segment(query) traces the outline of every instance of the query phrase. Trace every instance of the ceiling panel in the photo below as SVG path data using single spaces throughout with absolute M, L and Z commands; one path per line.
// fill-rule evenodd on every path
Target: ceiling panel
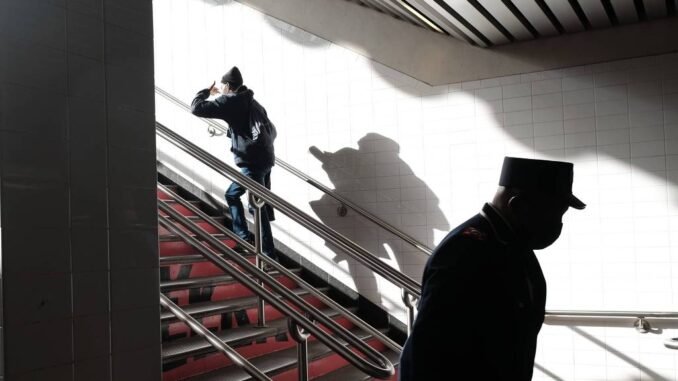
M 483 35 L 493 43 L 491 44 L 503 44 L 509 42 L 508 38 L 484 16 L 467 0 L 445 0 L 448 5 L 449 5 L 473 26 Z
M 467 36 L 453 24 L 437 10 L 432 7 L 424 0 L 416 0 L 410 1 L 410 5 L 423 15 L 428 18 L 439 28 L 458 39 L 466 41 L 470 43 L 476 43 Z
M 584 30 L 584 26 L 568 1 L 564 0 L 545 0 L 546 3 L 556 17 L 564 28 L 566 32 L 578 32 Z
M 502 3 L 497 0 L 479 0 L 479 3 L 488 10 L 496 20 L 500 22 L 517 40 L 524 40 L 531 39 L 533 36 L 529 31 L 511 11 Z
M 534 0 L 513 0 L 513 3 L 520 11 L 526 17 L 539 33 L 542 36 L 549 36 L 558 34 L 558 32 L 551 22 Z
M 398 13 L 401 17 L 409 20 L 415 24 L 420 26 L 427 27 L 422 22 L 416 15 L 411 12 L 409 12 L 401 6 L 400 2 L 396 0 L 373 0 L 381 3 L 390 8 L 393 12 Z
M 677 0 L 345 0 L 357 3 L 430 30 L 482 47 L 489 47 L 514 42 L 563 34 L 584 32 L 588 30 L 603 28 L 643 21 L 676 16 Z
M 644 4 L 645 8 L 648 18 L 653 19 L 659 18 L 668 16 L 667 15 L 666 0 L 644 0 Z
M 612 0 L 611 3 L 617 16 L 617 18 L 621 24 L 626 24 L 635 22 L 639 21 L 637 12 L 634 4 L 634 0 Z
M 593 28 L 598 28 L 607 27 L 611 25 L 611 23 L 603 6 L 601 1 L 597 0 L 579 0 L 578 2 L 581 7 L 586 15 Z
M 385 13 L 393 16 L 402 17 L 401 15 L 391 11 L 390 7 L 384 5 L 381 1 L 377 0 L 361 0 L 362 2 L 375 9 L 377 9 Z
M 448 4 L 443 0 L 423 0 L 426 4 L 438 12 L 443 17 L 461 32 L 469 38 L 473 40 L 476 45 L 483 46 L 488 46 L 487 40 L 484 40 L 470 29 L 461 21 L 457 20 L 459 19 L 455 17 L 456 10 L 450 8 Z

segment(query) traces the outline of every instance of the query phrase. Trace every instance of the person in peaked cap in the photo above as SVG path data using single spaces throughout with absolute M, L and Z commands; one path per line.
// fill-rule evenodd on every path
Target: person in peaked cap
M 275 162 L 274 141 L 277 133 L 264 108 L 254 98 L 254 92 L 243 84 L 243 78 L 239 69 L 234 66 L 222 76 L 221 83 L 217 86 L 216 81 L 209 87 L 198 92 L 192 103 L 192 113 L 199 117 L 223 119 L 229 127 L 227 136 L 231 138 L 231 150 L 236 165 L 240 167 L 241 173 L 270 189 L 271 184 L 270 175 Z M 234 233 L 246 241 L 253 242 L 253 238 L 248 229 L 241 197 L 247 189 L 234 181 L 224 194 L 231 214 Z M 266 204 L 262 211 L 262 253 L 277 261 L 278 257 L 275 251 L 270 224 L 274 219 L 273 208 Z M 213 100 L 208 100 L 209 96 L 219 95 Z
M 546 283 L 538 261 L 533 251 L 547 248 L 559 238 L 562 227 L 562 217 L 569 207 L 584 209 L 586 205 L 572 194 L 573 163 L 506 157 L 503 163 L 498 189 L 492 201 L 483 206 L 481 212 L 456 228 L 442 240 L 426 263 L 422 280 L 422 290 L 417 316 L 400 358 L 399 381 L 459 380 L 490 381 L 526 381 L 532 378 L 538 334 L 544 320 L 546 296 Z

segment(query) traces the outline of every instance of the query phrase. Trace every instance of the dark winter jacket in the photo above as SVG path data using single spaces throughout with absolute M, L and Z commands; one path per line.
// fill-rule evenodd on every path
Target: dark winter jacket
M 275 161 L 274 147 L 272 140 L 262 143 L 253 141 L 252 130 L 250 124 L 250 113 L 253 108 L 257 107 L 260 117 L 267 118 L 265 109 L 253 98 L 254 92 L 245 86 L 241 86 L 237 93 L 222 95 L 211 101 L 206 100 L 209 96 L 209 89 L 205 89 L 198 92 L 192 103 L 192 113 L 197 116 L 207 118 L 216 118 L 224 120 L 229 126 L 229 135 L 231 139 L 231 151 L 234 155 L 235 164 L 240 167 L 244 167 L 252 169 L 264 169 L 272 167 Z
M 529 381 L 532 376 L 538 334 L 544 320 L 546 293 L 546 286 L 540 266 L 532 250 L 517 239 L 503 219 L 490 205 L 486 203 L 481 213 L 456 228 L 439 244 L 425 266 L 419 310 L 413 329 L 403 349 L 400 360 L 399 381 L 471 380 L 476 381 Z

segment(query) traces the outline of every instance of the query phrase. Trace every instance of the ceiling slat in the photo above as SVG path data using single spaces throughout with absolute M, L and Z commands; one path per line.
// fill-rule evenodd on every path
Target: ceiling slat
M 640 21 L 644 21 L 647 20 L 647 16 L 644 5 L 643 0 L 634 0 L 634 5 L 636 9 L 636 12 Z
M 583 26 L 585 30 L 588 30 L 592 28 L 592 26 L 586 14 L 581 6 L 577 0 L 568 0 L 573 11 L 574 11 L 580 22 Z
M 404 0 L 397 0 L 401 5 L 402 8 L 406 11 L 413 14 L 418 19 L 424 24 L 426 28 L 434 31 L 438 33 L 446 34 L 450 34 L 445 29 L 441 28 L 440 23 L 437 19 L 433 18 L 426 14 L 422 12 L 414 6 L 408 1 Z
M 560 22 L 566 32 L 578 32 L 586 29 L 575 12 L 569 1 L 559 0 L 544 0 L 555 16 Z
M 400 15 L 394 12 L 389 8 L 384 6 L 379 0 L 360 0 L 367 5 L 384 13 L 394 17 L 398 17 L 402 18 Z
M 409 4 L 401 0 L 391 0 L 397 6 L 401 13 L 407 14 L 409 16 L 414 19 L 417 24 L 427 29 L 432 30 L 438 32 L 443 32 L 439 28 L 428 19 Z
M 361 4 L 369 8 L 374 9 L 383 13 L 385 13 L 391 15 L 391 13 L 384 10 L 380 8 L 375 5 L 369 0 L 359 0 Z
M 468 0 L 471 5 L 475 7 L 478 12 L 482 14 L 485 18 L 511 42 L 515 41 L 515 38 L 511 32 L 502 25 L 500 21 L 495 18 L 493 14 L 488 11 L 478 0 Z
M 515 4 L 510 0 L 502 0 L 502 2 L 506 7 L 521 23 L 533 36 L 535 38 L 540 38 L 540 33 Z
M 564 28 L 547 3 L 543 0 L 535 0 L 535 1 L 542 11 L 550 21 L 558 32 L 558 33 L 562 33 L 561 34 L 565 32 Z
M 536 3 L 534 0 L 513 0 L 513 3 L 530 22 L 539 33 L 542 36 L 558 35 L 558 32 L 551 22 Z
M 644 2 L 646 11 L 648 18 L 653 19 L 659 18 L 667 16 L 667 4 L 666 0 L 645 0 Z
M 589 1 L 579 1 L 579 3 L 587 17 L 593 28 L 609 27 L 611 23 L 606 13 L 602 2 L 596 1 Z
M 459 28 L 470 32 L 469 36 L 478 41 L 480 45 L 488 47 L 494 44 L 476 28 L 465 19 L 444 0 L 429 0 L 428 2 L 433 5 L 434 3 L 439 8 L 441 13 L 443 14 Z
M 626 24 L 636 22 L 638 21 L 638 15 L 635 7 L 634 0 L 612 0 L 611 3 L 614 9 L 620 24 Z
M 517 40 L 528 40 L 534 37 L 532 33 L 528 30 L 517 16 L 503 4 L 498 4 L 497 0 L 477 0 L 503 27 L 507 29 L 512 36 Z
M 478 30 L 479 33 L 490 41 L 492 45 L 503 44 L 509 42 L 509 39 L 498 29 L 467 0 L 443 0 L 465 20 L 471 25 Z
M 469 31 L 462 25 L 454 20 L 441 8 L 437 4 L 430 0 L 410 0 L 410 4 L 423 14 L 435 21 L 437 25 L 444 29 L 448 33 L 458 38 L 467 42 L 472 45 L 485 46 L 483 42 L 479 40 Z
M 617 25 L 619 24 L 619 20 L 616 14 L 616 12 L 613 6 L 612 5 L 611 0 L 601 0 L 601 2 L 612 25 Z
M 402 18 L 408 20 L 418 26 L 426 27 L 427 26 L 423 23 L 415 16 L 406 10 L 401 7 L 397 0 L 374 0 L 378 1 L 388 7 L 394 12 L 398 14 Z

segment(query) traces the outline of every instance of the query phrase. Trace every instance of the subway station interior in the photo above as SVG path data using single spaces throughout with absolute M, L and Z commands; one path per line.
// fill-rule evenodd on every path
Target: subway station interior
M 0 381 L 215 381 L 219 380 L 412 381 L 678 381 L 678 0 L 0 0 Z

